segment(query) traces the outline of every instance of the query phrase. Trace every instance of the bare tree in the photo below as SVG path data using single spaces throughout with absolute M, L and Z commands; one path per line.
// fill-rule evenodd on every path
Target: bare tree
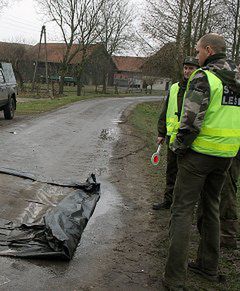
M 14 2 L 20 1 L 22 0 L 0 0 L 0 15 L 4 9 L 5 8 L 11 5 L 12 4 L 14 4 Z
M 178 56 L 182 55 L 181 46 L 181 39 L 183 27 L 183 10 L 184 0 L 180 0 L 179 7 L 179 14 L 177 23 L 177 27 L 176 42 L 177 54 Z
M 157 82 L 158 78 L 153 76 L 144 76 L 143 79 L 143 83 L 147 94 L 148 90 L 148 88 L 146 87 L 150 86 L 149 94 L 152 94 L 153 85 Z
M 222 10 L 226 13 L 223 13 L 222 29 L 226 38 L 227 41 L 231 48 L 231 52 L 230 53 L 232 60 L 234 60 L 238 63 L 239 62 L 240 44 L 240 0 L 223 0 L 222 5 Z M 224 18 L 225 15 L 225 20 Z
M 97 33 L 99 34 L 99 38 L 105 47 L 108 53 L 111 55 L 115 53 L 126 49 L 127 44 L 131 41 L 131 37 L 133 32 L 131 29 L 134 14 L 131 7 L 129 5 L 127 0 L 106 0 L 100 10 L 100 20 L 99 25 L 97 28 Z
M 100 10 L 100 21 L 98 26 L 96 26 L 97 32 L 100 41 L 104 46 L 109 56 L 109 65 L 111 61 L 110 59 L 113 54 L 121 51 L 126 49 L 131 42 L 133 32 L 132 31 L 133 12 L 129 6 L 127 0 L 106 0 Z M 106 88 L 108 76 L 108 70 L 103 75 L 103 93 L 106 93 Z
M 165 45 L 156 53 L 150 56 L 144 64 L 142 69 L 145 76 L 164 77 L 170 78 L 174 78 L 175 74 L 176 66 L 175 68 L 176 55 L 176 51 L 177 51 L 175 42 L 173 42 Z
M 143 23 L 142 23 L 144 32 L 149 36 L 159 43 L 158 49 L 169 43 L 174 43 L 175 50 L 173 55 L 172 64 L 173 70 L 171 70 L 173 79 L 177 79 L 181 70 L 179 68 L 184 54 L 183 50 L 184 46 L 184 28 L 185 22 L 186 4 L 186 0 L 175 1 L 171 0 L 159 0 L 161 1 L 154 0 L 150 0 L 147 4 L 147 8 L 144 16 L 143 17 Z M 168 63 L 168 60 L 163 60 L 163 64 Z M 167 76 L 169 72 L 165 72 Z
M 182 21 L 180 16 L 182 12 L 182 8 L 178 9 L 179 8 L 177 2 L 177 7 L 173 9 L 171 1 L 167 1 L 159 0 L 161 1 L 153 0 L 149 0 L 146 4 L 146 8 L 145 13 L 143 16 L 143 28 L 146 33 L 151 36 L 154 40 L 159 42 L 159 46 L 167 43 L 176 40 L 176 35 L 177 31 L 179 32 L 178 37 L 180 37 L 181 30 L 181 24 L 180 27 L 180 31 L 177 30 L 178 26 L 178 20 Z M 180 2 L 180 8 L 182 5 L 183 0 L 182 0 Z
M 156 51 L 159 47 L 158 44 L 156 47 L 156 42 L 153 41 L 153 39 L 147 36 L 140 31 L 137 27 L 134 31 L 133 41 L 131 49 L 134 54 L 138 56 L 143 56 L 141 55 L 148 56 Z
M 60 73 L 61 77 L 61 80 L 58 93 L 63 94 L 63 88 L 64 76 L 66 75 L 69 65 L 76 55 L 81 51 L 81 59 L 76 67 L 77 87 L 77 95 L 81 95 L 82 85 L 82 78 L 84 67 L 87 57 L 87 49 L 97 38 L 96 27 L 99 23 L 99 12 L 105 0 L 35 0 L 40 6 L 43 12 L 48 16 L 49 20 L 53 20 L 59 28 L 66 46 L 63 56 Z
M 98 86 L 102 84 L 103 80 L 103 76 L 107 73 L 106 72 L 110 70 L 109 61 L 109 57 L 107 53 L 106 52 L 105 48 L 102 44 L 98 44 L 97 49 L 95 49 L 88 61 L 85 68 L 86 72 L 85 72 L 88 77 L 92 80 L 93 85 L 95 85 L 95 93 L 99 93 L 98 90 Z M 111 67 L 112 69 L 113 65 L 113 63 Z M 110 74 L 113 75 L 113 74 L 114 73 Z
M 148 0 L 146 12 L 143 18 L 143 25 L 144 31 L 153 37 L 161 45 L 173 41 L 182 45 L 189 50 L 189 43 L 191 47 L 194 34 L 198 37 L 202 36 L 203 34 L 212 29 L 216 22 L 214 19 L 217 17 L 221 18 L 221 12 L 218 8 L 218 15 L 215 8 L 219 6 L 219 2 L 216 0 L 202 0 L 198 1 L 190 0 Z
M 7 0 L 0 0 L 0 12 L 1 12 L 3 8 L 7 6 L 9 3 L 9 1 Z
M 143 28 L 145 33 L 155 39 L 159 43 L 159 47 L 162 47 L 165 43 L 174 42 L 176 46 L 176 58 L 175 56 L 176 77 L 180 75 L 183 58 L 187 55 L 193 55 L 196 42 L 199 37 L 208 32 L 215 30 L 219 28 L 219 22 L 221 18 L 221 10 L 217 9 L 219 5 L 218 0 L 202 0 L 198 1 L 190 0 L 148 0 L 146 12 L 143 18 Z

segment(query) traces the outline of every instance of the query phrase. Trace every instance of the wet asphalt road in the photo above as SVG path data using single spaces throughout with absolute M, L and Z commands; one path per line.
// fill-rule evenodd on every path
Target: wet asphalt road
M 108 256 L 109 251 L 114 245 L 114 239 L 116 235 L 116 230 L 121 224 L 120 210 L 121 204 L 121 198 L 109 180 L 109 160 L 112 154 L 112 147 L 119 137 L 118 125 L 122 113 L 128 106 L 145 101 L 158 101 L 161 97 L 128 97 L 124 98 L 114 98 L 90 100 L 76 103 L 57 111 L 42 115 L 31 120 L 23 121 L 10 125 L 4 126 L 4 120 L 0 120 L 1 144 L 0 148 L 1 166 L 19 171 L 27 172 L 41 178 L 58 181 L 85 181 L 89 173 L 95 172 L 101 185 L 102 195 L 93 215 L 84 232 L 80 243 L 73 259 L 69 262 L 38 260 L 26 260 L 0 257 L 0 290 L 77 290 L 95 287 L 94 282 L 101 279 L 102 274 L 111 260 Z M 0 175 L 0 189 L 0 200 L 1 204 L 0 217 L 10 219 L 20 219 L 26 210 L 27 204 L 22 202 L 22 195 L 27 195 L 22 189 L 24 185 L 19 186 L 19 178 L 6 177 L 5 175 Z M 32 195 L 34 200 L 37 190 L 27 193 L 28 197 Z

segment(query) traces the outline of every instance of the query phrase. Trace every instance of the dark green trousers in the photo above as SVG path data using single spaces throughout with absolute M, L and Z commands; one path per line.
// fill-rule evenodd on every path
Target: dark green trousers
M 222 158 L 205 155 L 189 150 L 183 157 L 178 159 L 178 171 L 173 196 L 173 204 L 171 208 L 170 231 L 169 229 L 170 243 L 168 256 L 165 268 L 164 281 L 170 286 L 175 286 L 184 285 L 186 277 L 188 258 L 189 241 L 194 209 L 202 193 L 203 212 L 202 229 L 201 237 L 197 257 L 197 261 L 201 267 L 210 273 L 215 274 L 217 273 L 220 246 L 219 239 L 219 213 L 220 193 L 226 177 L 226 173 L 231 163 L 232 159 L 228 158 Z
M 228 172 L 221 194 L 220 211 L 221 233 L 221 244 L 224 246 L 237 248 L 237 234 L 239 226 L 238 222 L 237 209 L 237 184 L 240 174 L 240 161 L 238 158 L 234 158 L 231 166 Z
M 167 151 L 167 160 L 166 179 L 166 186 L 164 194 L 164 201 L 166 201 L 172 203 L 173 199 L 173 192 L 177 174 L 178 169 L 177 160 L 177 155 L 173 153 L 173 151 L 168 148 Z
M 166 201 L 172 203 L 173 199 L 173 192 L 177 174 L 178 169 L 177 160 L 177 156 L 173 151 L 169 149 L 169 145 L 170 137 L 168 136 L 166 137 L 167 151 L 167 159 L 166 178 L 166 186 L 164 194 L 164 201 Z

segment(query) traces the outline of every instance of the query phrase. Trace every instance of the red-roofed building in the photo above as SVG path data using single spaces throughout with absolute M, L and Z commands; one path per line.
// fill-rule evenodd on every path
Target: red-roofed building
M 112 58 L 114 63 L 116 67 L 116 71 L 114 75 L 114 84 L 120 87 L 137 88 L 142 88 L 142 67 L 145 62 L 147 58 L 141 57 L 119 56 L 113 56 Z
M 52 63 L 57 64 L 62 63 L 64 55 L 67 51 L 67 47 L 65 43 L 47 43 L 46 47 L 47 55 L 47 59 L 48 63 Z M 95 50 L 103 49 L 103 46 L 100 44 L 91 44 L 87 49 L 87 57 L 89 57 L 93 54 Z M 79 50 L 73 58 L 69 63 L 72 64 L 77 64 L 81 62 L 82 60 L 83 52 Z M 45 62 L 45 49 L 44 44 L 41 44 L 39 59 L 39 62 Z M 39 48 L 39 44 L 36 45 L 32 47 L 32 57 L 36 59 L 38 54 Z M 70 55 L 71 55 L 76 51 L 78 50 L 78 44 L 73 44 L 70 50 Z
M 102 44 L 98 43 L 96 44 L 92 44 L 87 47 L 86 55 L 87 59 L 84 63 L 84 67 L 83 84 L 101 84 L 103 71 L 106 70 L 109 65 L 109 57 L 107 52 Z M 59 71 L 61 67 L 62 62 L 67 49 L 67 46 L 63 43 L 48 43 L 46 46 L 46 51 L 43 43 L 41 46 L 38 62 L 39 70 L 39 74 L 44 76 L 45 72 L 45 56 L 47 50 L 47 59 L 49 74 L 51 76 L 58 76 L 60 75 Z M 70 56 L 77 52 L 72 59 L 68 60 L 68 76 L 74 76 L 76 67 L 76 65 L 81 64 L 83 57 L 83 51 L 78 51 L 78 44 L 73 44 L 70 50 Z M 36 62 L 39 50 L 39 43 L 33 47 L 32 52 L 32 59 Z M 111 61 L 109 70 L 112 72 L 114 66 Z
M 47 50 L 48 75 L 51 77 L 59 78 L 61 64 L 67 48 L 65 43 L 47 43 L 46 50 L 44 45 L 42 43 L 39 51 L 39 44 L 33 45 L 35 46 L 30 45 L 0 42 L 0 59 L 9 61 L 14 64 L 18 61 L 19 72 L 23 81 L 27 82 L 31 81 L 33 77 L 34 67 L 38 59 L 38 63 L 36 78 L 38 80 L 45 80 L 45 55 Z M 89 45 L 86 52 L 87 60 L 85 63 L 83 81 L 86 84 L 101 84 L 104 71 L 109 70 L 109 76 L 112 76 L 115 69 L 114 65 L 103 45 L 99 44 L 95 44 Z M 68 76 L 74 77 L 76 65 L 82 62 L 83 51 L 79 51 L 69 62 L 68 71 Z M 70 51 L 70 56 L 79 46 L 74 43 Z M 39 58 L 38 58 L 38 54 L 40 51 Z

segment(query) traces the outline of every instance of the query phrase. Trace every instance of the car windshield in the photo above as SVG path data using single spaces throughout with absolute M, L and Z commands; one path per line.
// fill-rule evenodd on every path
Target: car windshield
M 7 83 L 14 83 L 15 85 L 16 81 L 13 70 L 12 65 L 9 63 L 2 63 L 2 65 L 1 63 L 4 74 L 5 79 Z

